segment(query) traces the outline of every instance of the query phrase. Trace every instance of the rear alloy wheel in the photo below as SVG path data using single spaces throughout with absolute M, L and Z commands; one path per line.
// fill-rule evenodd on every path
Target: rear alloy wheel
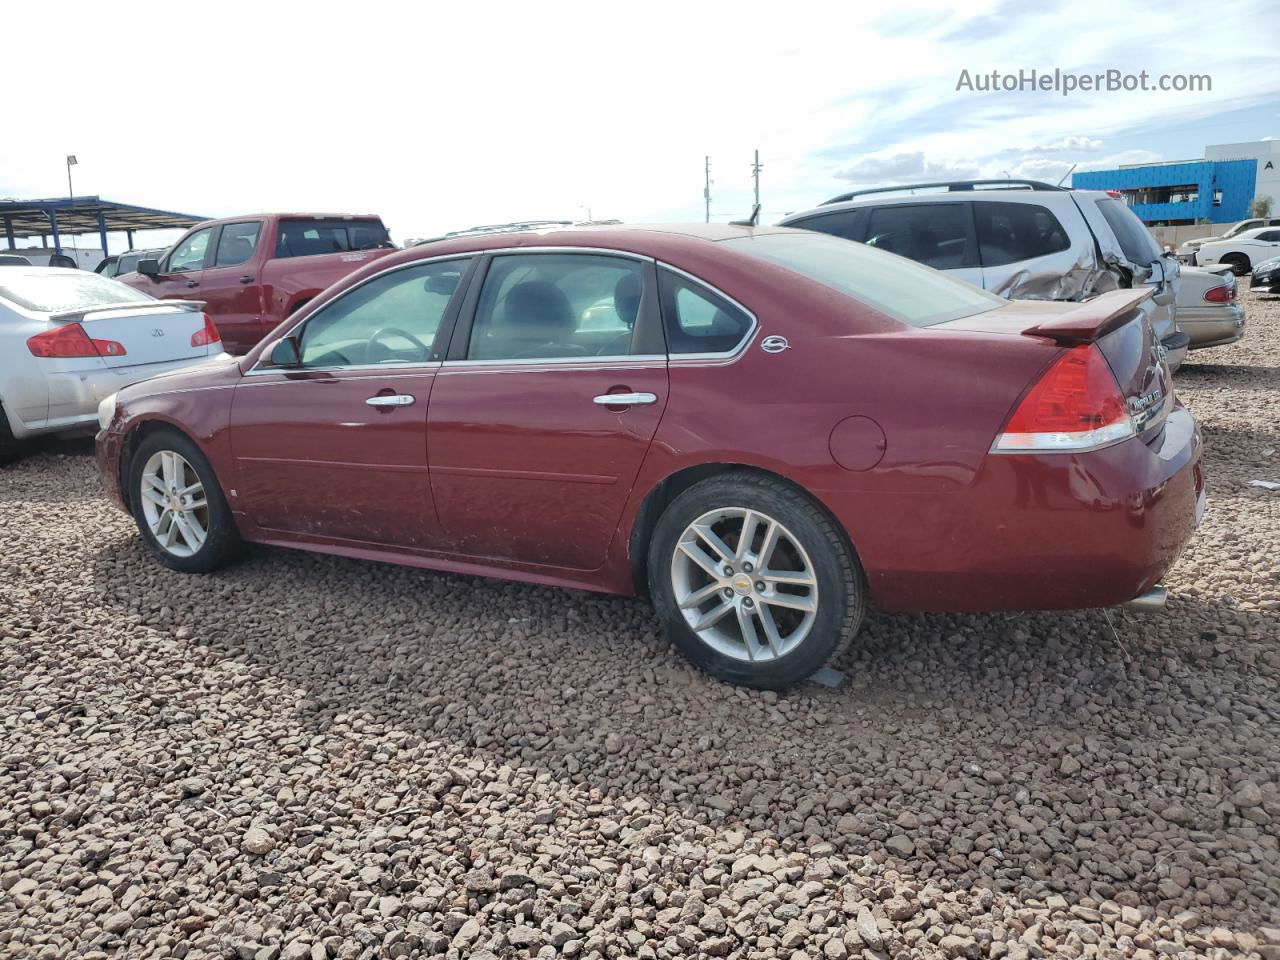
M 855 632 L 863 614 L 865 593 L 860 568 L 833 523 L 802 494 L 780 482 L 747 473 L 713 478 L 692 487 L 673 502 L 660 518 L 650 557 L 650 591 L 674 641 L 687 656 L 719 678 L 753 687 L 778 688 L 798 682 L 819 669 Z
M 1243 276 L 1249 274 L 1251 270 L 1251 265 L 1249 259 L 1245 255 L 1239 254 L 1227 254 L 1221 258 L 1220 263 L 1229 266 L 1235 276 Z
M 207 572 L 221 566 L 236 553 L 242 541 L 207 459 L 188 438 L 173 431 L 163 430 L 145 437 L 129 462 L 129 486 L 132 511 L 142 536 L 154 554 L 167 566 L 185 572 Z

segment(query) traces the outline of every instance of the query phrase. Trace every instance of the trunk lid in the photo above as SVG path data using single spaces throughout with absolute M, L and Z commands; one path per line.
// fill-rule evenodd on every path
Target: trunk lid
M 56 323 L 78 322 L 91 339 L 119 345 L 124 351 L 118 355 L 100 347 L 100 354 L 107 367 L 129 367 L 209 356 L 222 351 L 221 341 L 195 344 L 196 334 L 204 330 L 205 320 L 202 302 L 167 300 L 64 312 L 51 315 L 50 319 Z
M 1170 373 L 1164 358 L 1164 350 L 1152 323 L 1154 291 L 1149 287 L 1111 291 L 1081 302 L 1012 301 L 1005 307 L 934 326 L 929 329 L 1037 337 L 1063 347 L 1092 343 L 1102 354 L 1114 375 L 1138 434 L 1147 440 L 1153 437 L 1174 404 Z

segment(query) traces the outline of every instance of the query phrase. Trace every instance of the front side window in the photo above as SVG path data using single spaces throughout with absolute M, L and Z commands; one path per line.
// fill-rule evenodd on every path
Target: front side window
M 660 271 L 659 284 L 669 353 L 673 355 L 684 354 L 730 353 L 740 345 L 752 327 L 752 319 L 746 312 L 704 286 L 666 269 Z
M 193 233 L 182 240 L 169 257 L 168 273 L 178 273 L 200 271 L 203 267 L 206 252 L 212 233 L 212 228 L 206 228 Z
M 946 203 L 942 204 L 905 204 L 875 208 L 868 218 L 866 244 L 938 269 L 952 269 L 976 265 L 969 255 L 968 244 L 970 212 L 968 203 Z
M 240 265 L 249 261 L 255 253 L 261 228 L 261 222 L 247 222 L 245 223 L 226 224 L 222 227 L 215 258 L 215 266 L 219 267 Z
M 468 265 L 469 260 L 448 260 L 413 266 L 378 276 L 347 292 L 309 318 L 300 337 L 301 366 L 308 368 L 344 366 L 419 364 L 429 361 L 441 321 Z
M 566 359 L 570 358 L 630 355 L 643 292 L 643 265 L 637 261 L 613 256 L 589 254 L 539 254 L 496 256 L 489 269 L 478 302 L 466 358 L 475 360 Z
M 998 202 L 976 202 L 974 209 L 981 262 L 983 266 L 998 266 L 1069 250 L 1070 241 L 1060 222 L 1048 208 L 1035 204 Z
M 95 272 L 102 276 L 111 277 L 116 276 L 119 271 L 119 261 L 114 258 L 108 258 L 101 263 Z
M 872 247 L 845 241 L 818 233 L 762 233 L 721 242 L 736 252 L 775 264 L 828 287 L 903 323 L 921 327 L 982 313 L 1004 305 L 1008 301 L 947 275 L 899 257 L 888 256 Z

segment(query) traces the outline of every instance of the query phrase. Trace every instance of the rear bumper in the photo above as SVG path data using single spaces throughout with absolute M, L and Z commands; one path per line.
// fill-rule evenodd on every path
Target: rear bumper
M 1178 312 L 1178 325 L 1190 338 L 1189 349 L 1193 350 L 1235 342 L 1243 337 L 1245 322 L 1245 311 L 1238 303 L 1210 308 L 1195 308 Z
M 36 426 L 26 425 L 19 435 L 30 436 L 96 426 L 98 404 L 106 397 L 130 385 L 164 373 L 203 366 L 215 361 L 221 354 L 212 358 L 207 356 L 143 365 L 99 368 L 75 371 L 50 371 L 46 373 L 49 393 L 48 419 Z
M 873 601 L 882 609 L 899 612 L 1064 609 L 1102 607 L 1128 602 L 1154 586 L 1174 562 L 1195 529 L 1204 506 L 1199 429 L 1189 411 L 1179 405 L 1169 416 L 1160 437 L 1150 444 L 1134 439 L 1082 455 L 989 456 L 971 486 L 954 495 L 887 498 L 877 513 L 895 522 L 876 524 L 895 534 L 859 543 L 857 516 L 850 514 L 848 526 L 864 562 Z

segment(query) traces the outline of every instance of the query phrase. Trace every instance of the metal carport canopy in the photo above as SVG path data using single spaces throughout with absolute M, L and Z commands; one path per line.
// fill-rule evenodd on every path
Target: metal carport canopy
M 175 228 L 184 229 L 210 218 L 103 200 L 97 196 L 21 200 L 0 200 L 0 220 L 9 249 L 16 249 L 16 239 L 23 238 L 52 236 L 54 248 L 61 252 L 61 235 L 98 233 L 105 256 L 107 249 L 107 232 L 125 232 L 129 234 L 131 246 L 133 230 Z

